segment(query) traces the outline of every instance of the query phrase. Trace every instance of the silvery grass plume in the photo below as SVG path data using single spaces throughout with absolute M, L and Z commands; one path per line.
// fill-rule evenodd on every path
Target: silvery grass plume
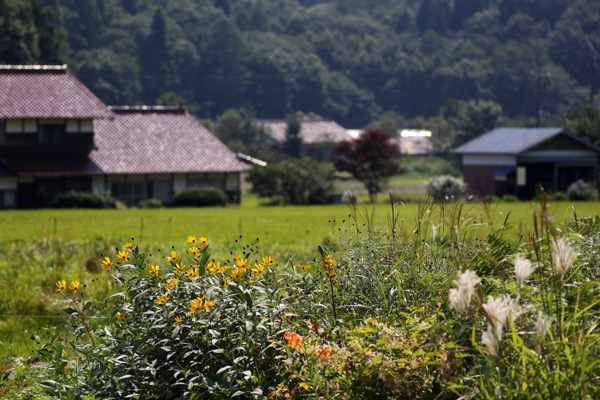
M 536 332 L 539 337 L 543 340 L 547 334 L 552 323 L 553 318 L 550 316 L 544 314 L 543 312 L 539 311 L 537 320 L 536 325 Z
M 516 319 L 520 314 L 515 300 L 506 295 L 496 298 L 489 296 L 488 301 L 481 306 L 488 320 L 488 328 L 482 333 L 481 341 L 488 349 L 493 356 L 497 357 L 499 353 L 499 346 L 504 327 L 509 325 L 511 318 Z
M 537 264 L 533 264 L 530 260 L 523 257 L 517 254 L 514 264 L 516 278 L 521 288 L 525 280 L 529 278 L 530 275 L 534 272 L 537 267 Z
M 561 278 L 562 280 L 566 272 L 572 265 L 577 256 L 577 252 L 575 251 L 573 247 L 566 238 L 558 237 L 552 239 L 553 252 L 552 250 L 553 257 L 554 269 L 557 275 Z
M 493 333 L 491 325 L 488 324 L 488 328 L 482 333 L 481 342 L 487 347 L 490 352 L 494 357 L 498 357 L 499 353 L 499 341 L 494 333 Z
M 475 288 L 481 281 L 481 280 L 474 271 L 467 270 L 463 272 L 459 271 L 458 274 L 458 279 L 453 282 L 457 287 L 450 289 L 449 293 L 450 307 L 462 313 L 465 313 Z
M 488 301 L 482 305 L 482 309 L 483 309 L 494 334 L 500 341 L 504 327 L 509 325 L 511 317 L 514 321 L 521 313 L 517 305 L 515 300 L 506 295 L 503 295 L 497 299 L 491 296 L 488 297 Z

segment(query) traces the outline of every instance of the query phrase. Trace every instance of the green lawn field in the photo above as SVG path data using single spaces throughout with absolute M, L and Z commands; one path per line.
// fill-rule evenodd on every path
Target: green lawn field
M 292 256 L 295 263 L 306 263 L 317 256 L 317 245 L 336 238 L 338 230 L 350 227 L 351 219 L 348 205 L 270 207 L 257 205 L 256 199 L 249 198 L 242 205 L 219 208 L 178 208 L 111 210 L 17 210 L 0 212 L 0 361 L 29 352 L 32 345 L 24 338 L 40 326 L 62 322 L 54 316 L 59 307 L 53 295 L 54 284 L 58 279 L 77 280 L 87 283 L 95 282 L 88 293 L 101 298 L 116 290 L 105 276 L 100 265 L 101 254 L 114 257 L 116 247 L 121 247 L 134 236 L 141 249 L 151 251 L 157 259 L 164 256 L 173 247 L 183 254 L 187 248 L 186 239 L 188 235 L 207 236 L 214 258 L 225 261 L 233 251 L 241 250 L 243 245 L 258 242 L 260 255 L 272 255 L 282 268 Z M 510 236 L 516 239 L 521 232 L 527 229 L 537 203 L 493 203 L 486 209 L 480 204 L 464 204 L 461 216 L 466 221 L 472 218 L 482 222 L 493 220 L 496 227 L 504 223 L 507 216 L 511 226 Z M 600 209 L 598 203 L 586 202 L 573 203 L 559 202 L 549 204 L 549 210 L 556 225 L 572 219 L 574 206 L 578 216 L 593 215 Z M 357 205 L 359 226 L 372 219 L 372 225 L 387 229 L 391 208 L 389 204 L 379 203 L 375 205 Z M 413 233 L 421 206 L 417 203 L 395 204 L 398 227 L 408 235 Z M 448 219 L 455 208 L 447 204 L 443 210 L 437 205 L 429 212 L 422 210 L 421 215 L 426 230 L 433 224 L 443 231 L 442 217 Z M 486 225 L 482 224 L 481 234 L 485 234 Z
M 134 235 L 139 243 L 156 242 L 168 245 L 182 244 L 188 235 L 205 236 L 215 245 L 230 245 L 242 234 L 244 239 L 251 240 L 258 238 L 263 242 L 291 248 L 317 245 L 322 238 L 335 232 L 336 226 L 348 219 L 349 209 L 347 205 L 314 206 L 287 206 L 273 207 L 250 205 L 220 208 L 179 208 L 112 210 L 56 210 L 0 211 L 0 243 L 18 240 L 28 240 L 57 236 L 67 240 L 80 239 L 109 238 L 118 243 Z M 556 224 L 573 217 L 572 206 L 579 215 L 592 215 L 600 210 L 599 204 L 594 202 L 552 202 L 549 207 Z M 537 204 L 532 202 L 490 204 L 491 214 L 501 216 L 511 212 L 510 221 L 517 225 L 528 223 Z M 385 225 L 391 205 L 380 203 L 375 205 L 358 205 L 359 211 L 374 210 L 375 223 Z M 396 210 L 408 225 L 414 222 L 419 203 L 396 204 Z M 465 204 L 463 215 L 474 216 L 485 215 L 481 204 Z

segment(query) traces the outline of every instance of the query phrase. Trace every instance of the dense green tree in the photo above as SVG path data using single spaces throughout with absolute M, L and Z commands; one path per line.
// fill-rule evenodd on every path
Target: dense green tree
M 252 191 L 261 197 L 270 197 L 274 203 L 293 204 L 326 204 L 331 202 L 335 178 L 335 170 L 329 165 L 308 160 L 292 159 L 287 159 L 277 163 L 271 163 L 264 167 L 256 167 L 249 171 L 247 179 L 252 185 Z
M 401 172 L 399 163 L 400 151 L 398 144 L 391 140 L 391 136 L 386 132 L 375 130 L 367 130 L 357 138 L 351 141 L 344 141 L 338 144 L 334 149 L 335 155 L 331 159 L 336 169 L 350 173 L 354 178 L 363 183 L 369 194 L 370 201 L 374 202 L 377 194 L 383 190 L 383 187 L 389 177 L 397 174 Z
M 238 143 L 246 145 L 256 144 L 263 145 L 268 142 L 269 137 L 263 125 L 256 120 L 253 112 L 245 108 L 236 109 L 232 108 L 227 110 L 218 117 L 216 125 L 216 135 L 224 142 L 228 144 L 233 144 Z
M 458 132 L 453 145 L 458 146 L 483 134 L 497 127 L 501 121 L 502 115 L 502 108 L 500 104 L 492 101 L 477 99 L 479 100 L 471 100 L 463 104 L 458 114 L 451 120 Z
M 162 8 L 158 8 L 154 13 L 149 35 L 145 39 L 143 43 L 140 47 L 140 52 L 139 57 L 142 76 L 143 96 L 146 103 L 154 104 L 159 96 L 164 93 L 168 92 L 173 88 L 174 80 L 167 34 L 167 24 L 166 17 Z
M 302 147 L 303 143 L 302 138 L 300 135 L 301 129 L 301 124 L 298 116 L 294 113 L 287 115 L 286 124 L 285 141 L 283 144 L 284 153 L 293 158 L 301 158 L 303 151 Z
M 12 1 L 7 0 L 0 0 L 0 62 L 11 64 L 63 64 L 67 59 L 63 51 L 64 33 L 56 24 L 54 10 L 48 6 L 41 6 L 37 0 Z
M 54 21 L 49 10 L 36 14 L 32 0 L 1 0 L 0 5 L 0 62 L 63 62 L 62 52 L 72 58 L 71 69 L 107 103 L 138 102 L 153 103 L 163 94 L 173 92 L 185 98 L 200 117 L 213 118 L 231 107 L 252 107 L 261 118 L 280 118 L 295 110 L 312 111 L 350 127 L 359 127 L 381 117 L 381 110 L 394 110 L 410 119 L 420 115 L 429 121 L 449 97 L 461 100 L 484 98 L 500 103 L 507 117 L 540 115 L 540 124 L 558 124 L 566 111 L 580 110 L 588 101 L 591 88 L 600 86 L 599 75 L 591 72 L 600 44 L 598 29 L 600 2 L 589 0 L 350 0 L 201 0 L 37 0 L 44 6 L 51 6 L 57 14 Z M 61 48 L 61 30 L 67 33 Z M 126 70 L 126 78 L 115 75 Z
M 567 113 L 564 128 L 567 131 L 574 134 L 591 143 L 597 146 L 600 146 L 600 110 L 592 106 L 589 105 L 579 112 L 573 112 Z

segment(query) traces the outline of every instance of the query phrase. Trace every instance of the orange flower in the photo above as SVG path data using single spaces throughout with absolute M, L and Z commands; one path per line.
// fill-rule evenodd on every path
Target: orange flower
M 317 336 L 321 335 L 319 333 L 318 326 L 317 322 L 312 323 L 311 320 L 308 320 L 306 324 L 307 324 L 307 328 L 310 330 L 311 328 L 317 335 Z
M 320 349 L 316 351 L 317 357 L 322 358 L 328 358 L 330 355 L 331 354 L 329 346 L 324 346 Z
M 286 339 L 289 345 L 294 348 L 298 348 L 303 346 L 303 337 L 294 332 L 292 332 L 288 331 L 284 333 L 284 339 Z

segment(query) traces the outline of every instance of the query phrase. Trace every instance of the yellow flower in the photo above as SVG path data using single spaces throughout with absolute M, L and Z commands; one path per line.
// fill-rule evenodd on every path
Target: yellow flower
M 243 254 L 242 254 L 237 251 L 236 252 L 234 256 L 233 255 L 233 260 L 236 260 L 242 257 Z
M 237 280 L 241 278 L 244 274 L 244 270 L 240 268 L 234 268 L 230 276 L 232 279 Z
M 176 317 L 175 318 L 175 325 L 178 326 L 182 324 L 183 318 L 182 316 L 178 316 Z
M 156 265 L 152 265 L 154 266 L 151 266 L 151 274 L 157 277 L 159 276 L 159 274 L 160 266 Z
M 117 257 L 118 263 L 122 263 L 128 261 L 130 257 L 129 253 L 126 251 L 119 251 L 117 255 Z
M 190 235 L 189 237 L 188 235 L 187 242 L 189 244 L 195 244 L 196 242 L 196 237 L 192 235 Z
M 133 244 L 131 242 L 127 242 L 124 247 L 129 250 L 133 250 Z
M 207 271 L 208 271 L 213 275 L 220 272 L 221 270 L 220 266 L 220 262 L 210 262 L 207 266 Z
M 79 281 L 72 281 L 70 285 L 69 286 L 69 290 L 70 290 L 75 293 L 76 292 L 80 290 L 81 286 Z
M 298 264 L 298 267 L 303 268 L 301 269 L 305 272 L 309 270 L 310 266 L 309 264 L 304 265 Z
M 241 258 L 239 259 L 238 259 L 236 263 L 239 268 L 245 269 L 250 266 L 250 264 L 247 259 Z
M 64 280 L 60 280 L 56 282 L 57 289 L 54 290 L 56 291 L 62 291 L 66 289 L 66 281 Z
M 119 311 L 114 315 L 116 316 L 118 321 L 122 321 L 125 317 L 126 319 L 126 314 Z
M 175 263 L 177 264 L 173 267 L 173 272 L 176 274 L 182 274 L 184 267 L 184 266 L 179 263 Z
M 200 237 L 198 240 L 198 244 L 202 246 L 205 246 L 207 243 L 207 238 L 205 237 Z
M 214 301 L 211 300 L 211 301 L 206 302 L 205 307 L 207 309 L 213 309 L 215 305 Z
M 230 285 L 228 284 L 233 280 L 229 279 L 225 279 L 223 282 L 223 287 L 226 288 Z
M 275 262 L 273 258 L 269 256 L 262 258 L 262 264 L 269 266 L 274 264 Z
M 194 257 L 196 257 L 200 255 L 200 250 L 195 246 L 192 247 L 188 249 L 188 253 Z
M 251 271 L 255 272 L 259 278 L 260 278 L 262 274 L 263 274 L 265 269 L 265 265 L 263 264 L 255 264 L 255 268 L 252 268 Z
M 179 283 L 179 279 L 175 278 L 170 278 L 166 281 L 166 285 L 169 290 L 171 290 L 175 288 Z
M 324 270 L 332 272 L 335 269 L 336 265 L 332 258 L 333 257 L 329 254 L 328 254 L 322 257 L 322 265 L 324 269 Z
M 102 263 L 105 269 L 110 270 L 113 264 L 109 257 L 105 257 Z
M 193 300 L 189 307 L 189 311 L 191 315 L 198 311 L 202 311 L 204 309 L 203 302 L 206 297 L 206 295 L 204 295 L 204 296 L 196 298 L 197 299 Z
M 177 261 L 179 259 L 179 255 L 173 250 L 172 252 L 171 250 L 171 256 L 166 259 L 169 261 Z
M 167 301 L 168 301 L 168 293 L 165 293 L 161 296 L 160 296 L 156 299 L 153 301 L 158 305 L 159 305 Z
M 187 275 L 188 279 L 192 279 L 195 277 L 200 277 L 199 272 L 199 268 L 191 268 L 190 270 L 186 272 L 186 277 Z

